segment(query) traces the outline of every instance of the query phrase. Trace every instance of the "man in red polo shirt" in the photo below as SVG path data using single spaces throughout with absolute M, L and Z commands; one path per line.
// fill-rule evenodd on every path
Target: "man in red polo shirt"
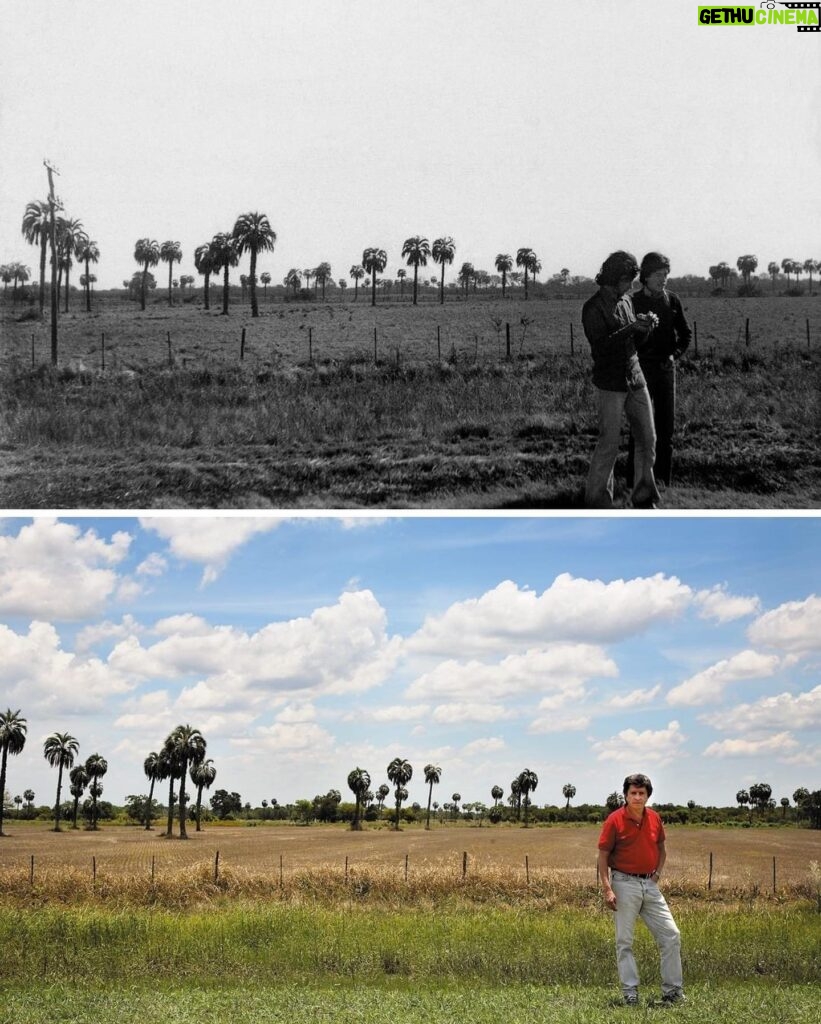
M 617 963 L 624 1001 L 628 1005 L 638 1005 L 639 976 L 632 948 L 635 922 L 640 917 L 651 932 L 659 948 L 662 985 L 662 1001 L 665 1005 L 684 1002 L 679 930 L 658 885 L 666 858 L 664 827 L 658 813 L 645 805 L 653 791 L 650 779 L 641 773 L 626 777 L 623 786 L 625 804 L 607 817 L 598 842 L 598 867 L 606 904 L 615 916 Z

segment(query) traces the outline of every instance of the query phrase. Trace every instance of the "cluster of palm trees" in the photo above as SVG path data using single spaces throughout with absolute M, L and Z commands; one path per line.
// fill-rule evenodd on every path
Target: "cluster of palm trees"
M 65 312 L 69 307 L 69 279 L 74 260 L 85 265 L 85 273 L 82 279 L 86 296 L 86 310 L 91 311 L 90 296 L 91 279 L 90 264 L 99 262 L 100 254 L 96 241 L 91 240 L 80 220 L 56 214 L 54 223 L 57 269 L 57 288 L 58 296 L 64 278 L 65 284 Z M 22 222 L 22 233 L 27 243 L 40 248 L 39 308 L 42 317 L 45 303 L 46 260 L 51 237 L 52 209 L 50 200 L 34 200 L 27 204 Z M 27 273 L 21 281 L 30 279 Z M 21 267 L 25 272 L 29 268 Z
M 186 777 L 190 777 L 191 783 L 198 789 L 195 810 L 196 831 L 201 831 L 202 790 L 210 788 L 216 777 L 216 770 L 212 759 L 206 757 L 207 743 L 201 732 L 187 724 L 181 724 L 169 733 L 159 751 L 153 751 L 144 759 L 144 772 L 150 783 L 150 788 L 145 807 L 145 830 L 151 830 L 154 785 L 159 781 L 169 780 L 168 815 L 165 837 L 171 838 L 173 834 L 174 786 L 178 783 L 178 809 L 179 837 L 187 840 L 186 821 L 186 807 L 188 796 L 186 789 Z
M 796 286 L 802 273 L 806 272 L 809 276 L 809 290 L 812 295 L 813 273 L 821 273 L 821 261 L 810 259 L 801 261 L 785 257 L 780 264 L 776 261 L 770 261 L 767 266 L 767 272 L 771 279 L 774 288 L 780 271 L 787 277 L 787 286 L 790 286 L 790 277 L 794 275 Z M 737 257 L 736 268 L 741 274 L 745 289 L 751 291 L 752 276 L 758 268 L 759 262 L 757 256 L 750 253 Z M 711 280 L 722 288 L 726 288 L 735 271 L 725 261 L 710 266 L 708 273 Z
M 258 253 L 266 251 L 273 251 L 277 237 L 266 215 L 256 212 L 249 212 L 238 216 L 231 233 L 217 233 L 209 242 L 199 246 L 195 251 L 194 260 L 197 271 L 204 276 L 204 304 L 206 309 L 210 309 L 209 288 L 211 274 L 223 273 L 223 314 L 228 314 L 229 298 L 229 272 L 231 267 L 236 267 L 245 251 L 250 254 L 250 271 L 248 279 L 252 316 L 259 316 L 256 288 L 256 266 Z M 270 281 L 270 275 L 266 275 L 268 280 L 263 282 L 266 286 Z
M 64 771 L 69 769 L 70 792 L 74 798 L 73 817 L 73 828 L 77 828 L 77 817 L 79 801 L 88 785 L 92 801 L 90 826 L 92 830 L 97 830 L 97 800 L 103 791 L 101 780 L 108 770 L 107 760 L 97 753 L 90 755 L 83 764 L 74 765 L 79 749 L 79 741 L 68 733 L 55 732 L 44 741 L 44 756 L 49 765 L 58 769 L 58 777 L 54 816 L 54 831 L 60 832 L 60 801 Z M 3 815 L 2 796 L 5 792 L 8 754 L 17 755 L 24 749 L 27 735 L 27 721 L 21 714 L 20 710 L 13 711 L 9 708 L 0 715 L 0 835 L 2 835 Z

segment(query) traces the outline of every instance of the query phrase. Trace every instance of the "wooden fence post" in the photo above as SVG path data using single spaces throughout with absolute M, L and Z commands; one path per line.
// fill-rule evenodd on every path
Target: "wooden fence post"
M 96 867 L 96 856 L 92 856 L 92 879 L 94 884 L 96 884 L 96 876 L 97 872 Z
M 284 885 L 283 874 L 283 856 L 284 855 L 280 854 L 279 863 L 279 885 L 281 891 Z
M 219 874 L 219 860 L 220 854 L 218 849 L 215 854 L 214 873 L 214 883 L 216 884 L 218 880 Z
M 405 870 L 404 868 L 405 876 L 405 882 L 409 881 L 408 880 L 409 866 L 409 854 L 406 853 L 405 858 Z
M 506 326 L 506 360 L 510 361 L 511 355 L 510 328 L 510 324 L 506 323 L 505 328 Z
M 574 329 L 572 321 L 570 324 L 570 348 L 571 356 L 575 355 L 574 354 Z
M 101 366 L 102 370 L 105 370 L 105 334 L 106 333 L 102 332 L 101 337 Z
M 35 859 L 34 855 L 31 855 L 30 862 L 30 886 L 31 884 L 33 887 L 34 881 L 35 863 Z
M 246 332 L 246 328 L 243 326 L 241 336 L 240 359 L 242 361 L 244 361 L 245 350 Z
M 745 347 L 749 347 L 750 343 L 750 319 L 746 317 L 745 324 Z
M 525 857 L 526 880 L 528 887 L 530 882 L 529 873 L 529 858 L 527 854 Z
M 776 858 L 777 857 L 773 856 L 772 872 L 773 886 L 773 895 L 777 894 L 776 893 Z
M 709 857 L 709 865 L 708 886 L 707 884 L 708 892 L 712 887 L 713 863 L 713 854 L 714 853 L 710 852 Z
M 468 855 L 466 851 L 463 852 L 462 871 L 462 875 L 463 881 L 466 877 L 467 873 L 468 859 Z

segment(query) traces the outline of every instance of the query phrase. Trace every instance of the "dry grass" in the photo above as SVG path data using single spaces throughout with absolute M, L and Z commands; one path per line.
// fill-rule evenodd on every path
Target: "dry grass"
M 596 900 L 595 845 L 598 831 L 595 826 L 536 828 L 435 828 L 428 832 L 415 828 L 397 833 L 382 828 L 355 833 L 336 827 L 250 827 L 212 828 L 183 843 L 141 830 L 109 827 L 98 834 L 84 832 L 56 834 L 28 825 L 0 844 L 0 901 L 11 904 L 70 903 L 103 900 L 110 904 L 180 907 L 229 899 L 304 902 L 376 901 L 396 906 L 441 904 L 452 900 L 492 904 L 583 905 Z M 818 833 L 793 829 L 718 829 L 670 828 L 665 886 L 674 896 L 731 905 L 741 900 L 814 898 L 816 884 L 807 864 L 818 857 Z M 707 890 L 709 856 L 713 853 L 712 889 Z M 776 894 L 773 890 L 772 860 L 776 859 Z M 34 884 L 31 880 L 31 857 L 34 861 Z

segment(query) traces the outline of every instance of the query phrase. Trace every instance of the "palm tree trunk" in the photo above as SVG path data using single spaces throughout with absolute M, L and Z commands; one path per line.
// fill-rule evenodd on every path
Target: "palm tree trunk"
M 61 831 L 59 825 L 59 815 L 60 799 L 63 765 L 60 761 L 58 771 L 58 779 L 55 808 L 55 826 L 54 831 L 56 832 Z
M 256 250 L 252 245 L 250 260 L 250 281 L 249 281 L 251 296 L 251 303 L 252 317 L 259 317 L 256 290 Z
M 172 279 L 173 259 L 169 261 L 168 286 L 168 298 L 169 306 L 173 305 L 172 300 Z
M 188 760 L 187 758 L 182 761 L 179 801 L 179 837 L 182 839 L 187 839 L 185 816 L 185 810 L 186 792 L 185 788 L 188 765 Z
M 4 744 L 2 750 L 2 760 L 0 763 L 0 836 L 4 835 L 3 830 L 3 806 L 5 791 L 5 787 L 7 767 L 7 760 L 8 746 Z
M 528 298 L 528 269 L 525 264 L 524 278 L 525 300 L 529 299 Z
M 201 832 L 201 801 L 203 786 L 201 783 L 198 787 L 196 809 L 196 831 Z
M 146 307 L 145 303 L 146 281 L 148 270 L 148 262 L 146 261 L 145 263 L 141 280 L 141 310 L 144 311 Z
M 79 797 L 75 796 L 74 800 L 73 815 L 73 822 L 72 826 L 75 831 L 77 828 L 77 818 L 79 801 Z
M 375 306 L 376 279 L 376 271 L 374 270 L 371 275 L 372 281 L 372 306 Z
M 175 776 L 172 769 L 170 777 L 169 795 L 168 804 L 168 813 L 166 837 L 171 838 L 172 836 L 173 822 L 173 799 L 174 801 L 173 789 Z
M 46 232 L 42 230 L 41 236 L 40 271 L 39 296 L 39 308 L 41 319 L 44 315 L 45 293 L 45 278 L 46 256 L 46 249 L 48 240 Z
M 417 306 L 417 286 L 418 268 L 418 264 L 414 264 L 414 279 L 413 300 L 413 304 Z
M 441 275 L 440 292 L 440 305 L 444 303 L 444 281 L 445 263 L 443 258 L 442 265 Z
M 204 310 L 210 310 L 209 296 L 210 278 L 210 271 L 205 272 L 204 289 Z
M 145 830 L 151 830 L 151 809 L 153 798 L 153 794 L 155 783 L 155 779 L 152 778 L 150 788 L 147 804 L 145 820 Z
M 87 258 L 85 262 L 86 272 L 86 311 L 91 312 L 90 297 L 89 267 L 89 261 Z
M 503 271 L 502 276 L 502 296 L 504 300 L 506 291 L 506 273 L 507 272 Z
M 70 267 L 68 262 L 66 266 L 65 287 L 65 300 L 64 311 L 66 314 L 69 310 L 69 289 Z
M 429 797 L 427 806 L 427 810 L 426 829 L 429 830 L 430 828 L 430 816 L 432 796 L 432 790 L 433 782 L 431 782 L 429 788 Z
M 224 269 L 223 294 L 223 305 L 222 314 L 227 316 L 228 312 L 229 297 L 228 293 L 229 287 L 229 267 L 227 262 Z

